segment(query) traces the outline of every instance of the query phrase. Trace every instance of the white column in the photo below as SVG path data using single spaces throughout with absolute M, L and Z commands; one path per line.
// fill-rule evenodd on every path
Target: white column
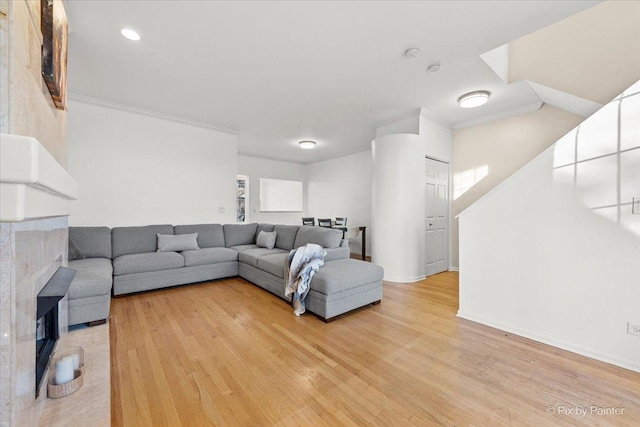
M 425 155 L 423 138 L 414 134 L 394 134 L 376 138 L 372 143 L 373 171 L 372 204 L 372 261 L 382 266 L 385 271 L 384 280 L 398 282 L 414 282 L 425 278 L 425 199 L 424 164 Z

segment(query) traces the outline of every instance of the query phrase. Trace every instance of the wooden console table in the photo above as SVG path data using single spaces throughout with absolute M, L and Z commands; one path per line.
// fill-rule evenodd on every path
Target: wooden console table
M 366 261 L 366 226 L 361 226 L 360 225 L 359 230 L 361 234 L 362 257 L 362 261 Z
M 358 228 L 359 232 L 361 235 L 362 253 L 361 257 L 363 261 L 366 261 L 366 226 L 359 226 Z M 345 238 L 348 228 L 349 227 L 343 226 L 338 226 L 334 225 L 330 228 L 341 230 L 343 233 L 343 238 Z M 354 228 L 356 227 L 351 227 Z

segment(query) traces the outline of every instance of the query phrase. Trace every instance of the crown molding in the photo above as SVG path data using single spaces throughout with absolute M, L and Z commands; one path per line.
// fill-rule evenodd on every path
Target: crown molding
M 417 107 L 399 115 L 397 115 L 383 121 L 375 123 L 373 126 L 376 128 L 383 126 L 402 120 L 412 117 L 416 117 L 420 116 L 437 122 L 443 125 L 449 127 L 453 127 L 452 123 L 445 120 L 437 115 L 431 111 L 423 107 Z
M 419 110 L 420 116 L 427 119 L 434 121 L 447 127 L 453 128 L 453 123 L 450 122 L 437 115 L 431 111 L 423 107 L 422 106 Z
M 420 113 L 420 107 L 409 110 L 406 112 L 373 124 L 373 127 L 376 128 L 383 126 L 414 116 L 418 116 Z
M 527 113 L 538 111 L 544 104 L 542 101 L 519 107 L 493 114 L 492 114 L 475 119 L 458 123 L 453 126 L 453 129 L 456 130 L 481 124 L 493 121 L 511 117 Z
M 73 93 L 68 93 L 68 99 L 96 105 L 149 116 L 161 119 L 189 125 L 208 129 L 236 135 L 240 134 L 239 130 L 211 124 L 171 115 L 149 110 L 139 108 L 104 100 L 85 96 Z

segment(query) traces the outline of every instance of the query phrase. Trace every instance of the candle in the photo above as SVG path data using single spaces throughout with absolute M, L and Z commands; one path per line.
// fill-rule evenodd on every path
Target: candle
M 60 385 L 72 381 L 74 378 L 74 361 L 72 356 L 65 356 L 56 363 L 56 370 L 55 374 L 56 384 Z
M 71 355 L 71 356 L 73 360 L 73 366 L 74 370 L 79 370 L 80 368 L 80 355 L 79 353 L 75 353 Z

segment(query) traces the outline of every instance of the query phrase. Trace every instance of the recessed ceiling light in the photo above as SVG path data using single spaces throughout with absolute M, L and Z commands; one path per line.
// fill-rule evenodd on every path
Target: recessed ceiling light
M 405 51 L 405 56 L 411 59 L 413 59 L 417 57 L 419 55 L 420 51 L 418 48 L 410 48 Z
M 122 36 L 123 36 L 128 39 L 134 41 L 139 41 L 141 38 L 139 34 L 135 31 L 130 29 L 124 28 L 123 27 L 120 32 Z
M 305 141 L 300 141 L 299 144 L 300 148 L 305 149 L 311 149 L 315 148 L 317 142 L 309 140 L 303 140 Z
M 477 107 L 483 105 L 487 102 L 491 92 L 485 91 L 475 91 L 462 95 L 459 99 L 458 97 L 458 102 L 462 108 L 472 108 Z

